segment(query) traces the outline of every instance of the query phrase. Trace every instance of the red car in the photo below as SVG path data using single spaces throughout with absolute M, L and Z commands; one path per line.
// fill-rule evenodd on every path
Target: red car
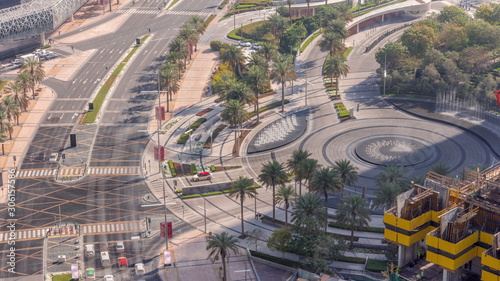
M 212 174 L 209 172 L 202 172 L 198 173 L 199 174 L 193 176 L 192 179 L 193 181 L 206 180 L 204 179 L 209 180 L 212 178 Z
M 118 260 L 118 264 L 120 269 L 122 268 L 126 268 L 128 267 L 128 263 L 127 258 L 123 257 L 119 257 Z

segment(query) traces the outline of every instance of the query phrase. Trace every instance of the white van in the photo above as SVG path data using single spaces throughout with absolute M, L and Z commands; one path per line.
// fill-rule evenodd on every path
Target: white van
M 93 244 L 89 244 L 85 245 L 85 256 L 88 257 L 94 257 L 95 255 L 95 249 Z
M 110 261 L 109 254 L 107 251 L 103 251 L 102 253 L 101 251 L 101 260 L 102 266 L 106 266 L 110 265 Z

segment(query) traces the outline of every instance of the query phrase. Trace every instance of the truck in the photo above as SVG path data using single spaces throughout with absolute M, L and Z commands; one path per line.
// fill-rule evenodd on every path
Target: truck
M 39 61 L 39 57 L 37 55 L 33 54 L 26 54 L 28 55 L 24 55 L 20 57 L 20 62 L 22 63 L 26 63 L 29 59 L 30 61 L 30 59 L 38 62 Z

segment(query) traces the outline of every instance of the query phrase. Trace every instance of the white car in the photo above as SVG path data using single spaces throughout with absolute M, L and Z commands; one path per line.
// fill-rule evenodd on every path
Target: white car
M 211 173 L 209 172 L 200 172 L 192 177 L 192 180 L 195 181 L 205 180 L 209 180 L 213 177 Z
M 257 50 L 261 49 L 261 47 L 259 43 L 253 43 L 252 46 L 253 49 Z
M 119 252 L 124 252 L 125 250 L 124 246 L 124 242 L 122 241 L 117 241 L 116 244 L 116 251 Z
M 143 263 L 136 263 L 134 267 L 135 271 L 135 275 L 137 276 L 141 276 L 145 275 L 146 271 L 145 273 L 145 268 Z
M 114 276 L 112 275 L 105 275 L 104 278 L 105 281 L 115 281 Z

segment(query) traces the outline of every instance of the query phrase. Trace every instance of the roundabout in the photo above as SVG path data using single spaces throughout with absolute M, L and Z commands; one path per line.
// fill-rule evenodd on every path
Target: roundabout
M 360 168 L 360 177 L 372 178 L 380 172 L 380 166 L 396 165 L 406 167 L 409 171 L 409 176 L 422 176 L 436 164 L 442 163 L 450 167 L 454 174 L 460 173 L 462 168 L 479 163 L 491 163 L 492 159 L 491 152 L 487 146 L 478 138 L 472 134 L 462 129 L 424 120 L 405 118 L 383 118 L 379 119 L 359 119 L 326 126 L 313 132 L 301 141 L 298 148 L 310 151 L 320 164 L 327 166 L 333 166 L 336 160 L 347 159 Z

